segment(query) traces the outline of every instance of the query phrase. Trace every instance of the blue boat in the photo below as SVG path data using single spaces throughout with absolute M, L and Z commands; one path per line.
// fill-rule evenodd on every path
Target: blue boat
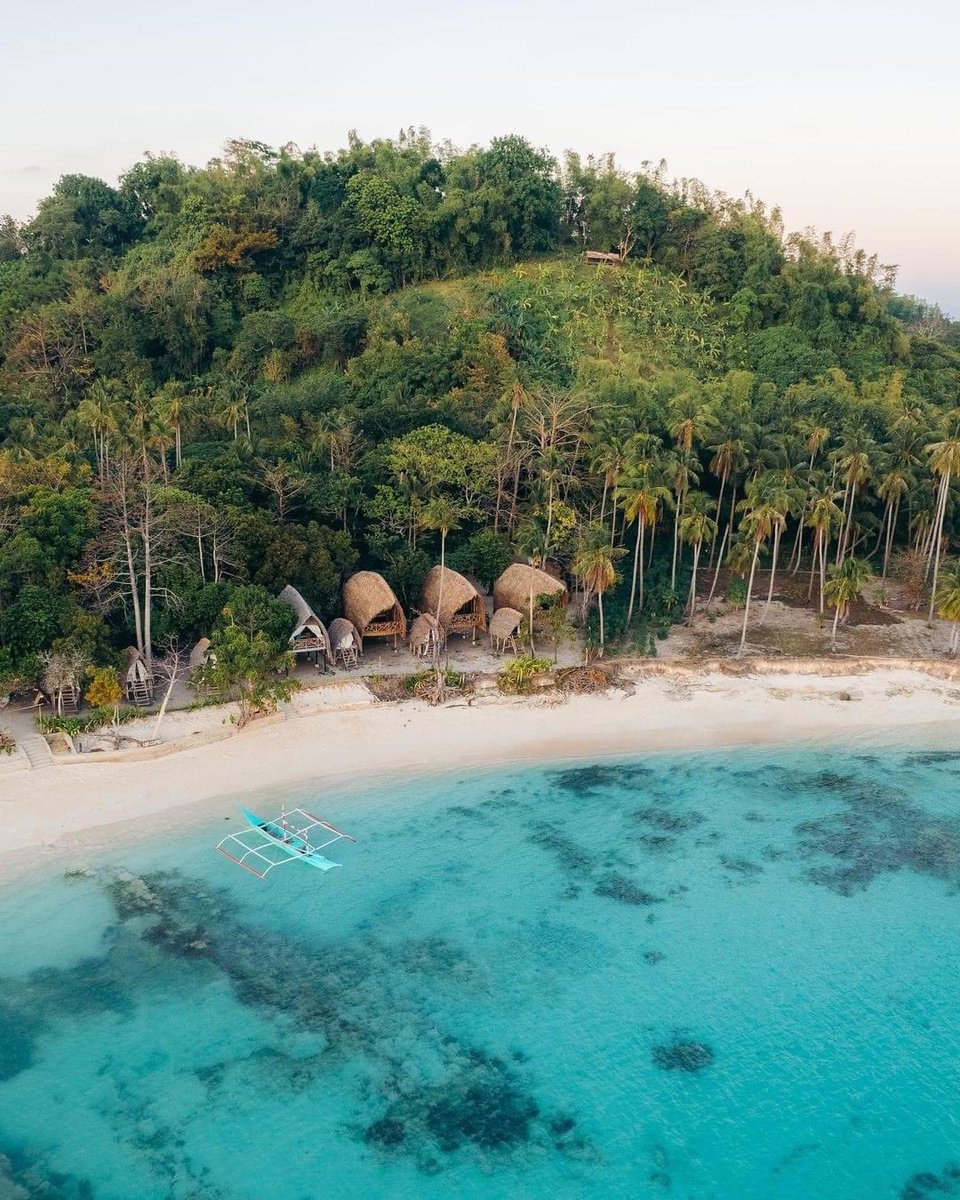
M 250 828 L 226 835 L 215 848 L 235 864 L 262 879 L 275 867 L 296 861 L 304 862 L 322 871 L 327 871 L 339 865 L 326 857 L 321 851 L 340 840 L 355 842 L 353 837 L 309 811 L 298 808 L 282 811 L 278 818 L 263 818 L 242 807 L 240 811 Z

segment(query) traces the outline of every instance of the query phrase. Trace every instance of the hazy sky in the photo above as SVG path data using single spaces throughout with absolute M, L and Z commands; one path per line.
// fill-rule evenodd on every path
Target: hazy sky
M 62 172 L 85 172 L 113 180 L 147 150 L 176 152 L 185 162 L 204 163 L 232 136 L 337 149 L 352 126 L 365 138 L 395 134 L 401 126 L 421 125 L 461 146 L 513 131 L 553 150 L 613 151 L 624 168 L 665 157 L 674 175 L 694 175 L 731 194 L 752 193 L 783 208 L 788 227 L 854 231 L 859 245 L 900 266 L 899 288 L 928 297 L 960 316 L 960 230 L 956 218 L 960 179 L 960 75 L 957 64 L 960 5 L 941 0 L 890 3 L 885 0 L 677 2 L 637 0 L 496 0 L 467 4 L 389 0 L 269 4 L 243 0 L 84 0 L 7 0 L 0 38 L 0 209 L 25 218 Z

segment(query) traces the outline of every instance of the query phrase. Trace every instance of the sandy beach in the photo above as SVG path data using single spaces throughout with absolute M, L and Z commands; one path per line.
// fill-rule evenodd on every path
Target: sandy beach
M 288 788 L 312 780 L 328 791 L 368 779 L 382 783 L 392 775 L 527 761 L 784 742 L 960 745 L 960 684 L 911 669 L 887 668 L 858 673 L 825 675 L 801 669 L 735 676 L 719 671 L 643 673 L 617 690 L 598 695 L 473 698 L 436 708 L 417 701 L 387 704 L 373 702 L 359 682 L 340 694 L 302 693 L 283 711 L 234 733 L 222 708 L 193 715 L 193 745 L 184 728 L 171 727 L 180 741 L 110 762 L 97 755 L 62 759 L 43 771 L 5 768 L 0 776 L 0 854 L 8 867 L 51 851 L 76 849 L 134 825 L 182 820 L 187 810 L 197 818 L 248 793 Z

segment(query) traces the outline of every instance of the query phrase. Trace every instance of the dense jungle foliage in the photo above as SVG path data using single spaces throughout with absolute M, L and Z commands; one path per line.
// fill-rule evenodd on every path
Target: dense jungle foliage
M 487 584 L 514 557 L 549 563 L 600 596 L 621 578 L 616 634 L 650 614 L 683 610 L 690 572 L 720 556 L 746 571 L 778 556 L 781 538 L 824 587 L 848 557 L 874 557 L 878 572 L 899 554 L 915 555 L 930 592 L 956 521 L 960 330 L 930 305 L 894 293 L 892 272 L 845 241 L 786 235 L 775 210 L 713 194 L 696 181 L 669 181 L 661 167 L 625 174 L 608 158 L 558 162 L 514 135 L 462 153 L 411 130 L 395 141 L 359 142 L 333 155 L 239 141 L 203 170 L 149 155 L 112 187 L 95 178 L 65 175 L 28 223 L 0 222 L 0 676 L 38 679 L 51 649 L 104 665 L 132 642 L 149 658 L 173 635 L 185 645 L 228 624 L 283 641 L 286 620 L 271 599 L 289 581 L 329 620 L 339 612 L 344 575 L 365 564 L 385 573 L 410 611 L 443 538 L 448 562 Z M 597 268 L 582 261 L 585 249 L 617 252 L 625 265 Z

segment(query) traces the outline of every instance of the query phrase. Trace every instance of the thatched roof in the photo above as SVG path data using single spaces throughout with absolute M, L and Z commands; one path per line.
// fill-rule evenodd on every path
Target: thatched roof
M 189 669 L 193 670 L 204 665 L 207 661 L 209 656 L 209 651 L 212 643 L 209 638 L 204 637 L 198 640 L 192 649 L 189 656 Z
M 444 644 L 445 638 L 444 630 L 431 613 L 420 613 L 412 623 L 409 638 L 410 650 L 417 653 L 433 641 L 439 649 Z
M 298 641 L 305 640 L 321 644 L 310 648 L 323 651 L 326 657 L 330 659 L 330 640 L 326 627 L 299 591 L 289 584 L 284 587 L 278 598 L 293 610 L 295 617 L 295 626 L 289 637 L 289 644 L 295 648 Z
M 126 651 L 126 678 L 129 683 L 136 680 L 145 681 L 149 677 L 145 658 L 135 646 L 129 646 Z
M 449 568 L 436 565 L 428 573 L 424 581 L 422 595 L 422 610 L 437 617 L 444 628 L 449 630 L 454 616 L 462 611 L 468 618 L 468 623 L 482 629 L 486 626 L 486 616 L 483 598 L 475 586 L 463 575 Z M 443 580 L 442 595 L 440 591 L 441 575 Z M 438 614 L 438 601 L 440 601 L 440 609 Z
M 502 607 L 495 611 L 490 621 L 489 634 L 491 639 L 497 641 L 503 641 L 513 637 L 520 626 L 524 618 L 522 613 L 516 609 L 509 607 Z
M 396 597 L 384 578 L 380 574 L 370 571 L 361 571 L 348 578 L 343 589 L 344 605 L 348 619 L 352 621 L 361 635 L 366 635 L 370 625 L 387 626 L 382 632 L 392 634 L 396 631 L 401 637 L 405 631 L 405 617 Z
M 525 613 L 529 610 L 532 595 L 535 604 L 540 596 L 552 596 L 561 593 L 566 601 L 568 594 L 565 585 L 558 579 L 542 570 L 523 563 L 514 563 L 507 568 L 494 584 L 493 594 L 495 610 L 504 607 L 513 608 Z
M 359 632 L 351 621 L 344 617 L 338 617 L 331 623 L 329 630 L 331 650 L 335 653 L 342 647 L 348 649 L 351 645 L 356 647 L 358 651 L 362 651 L 361 640 Z

